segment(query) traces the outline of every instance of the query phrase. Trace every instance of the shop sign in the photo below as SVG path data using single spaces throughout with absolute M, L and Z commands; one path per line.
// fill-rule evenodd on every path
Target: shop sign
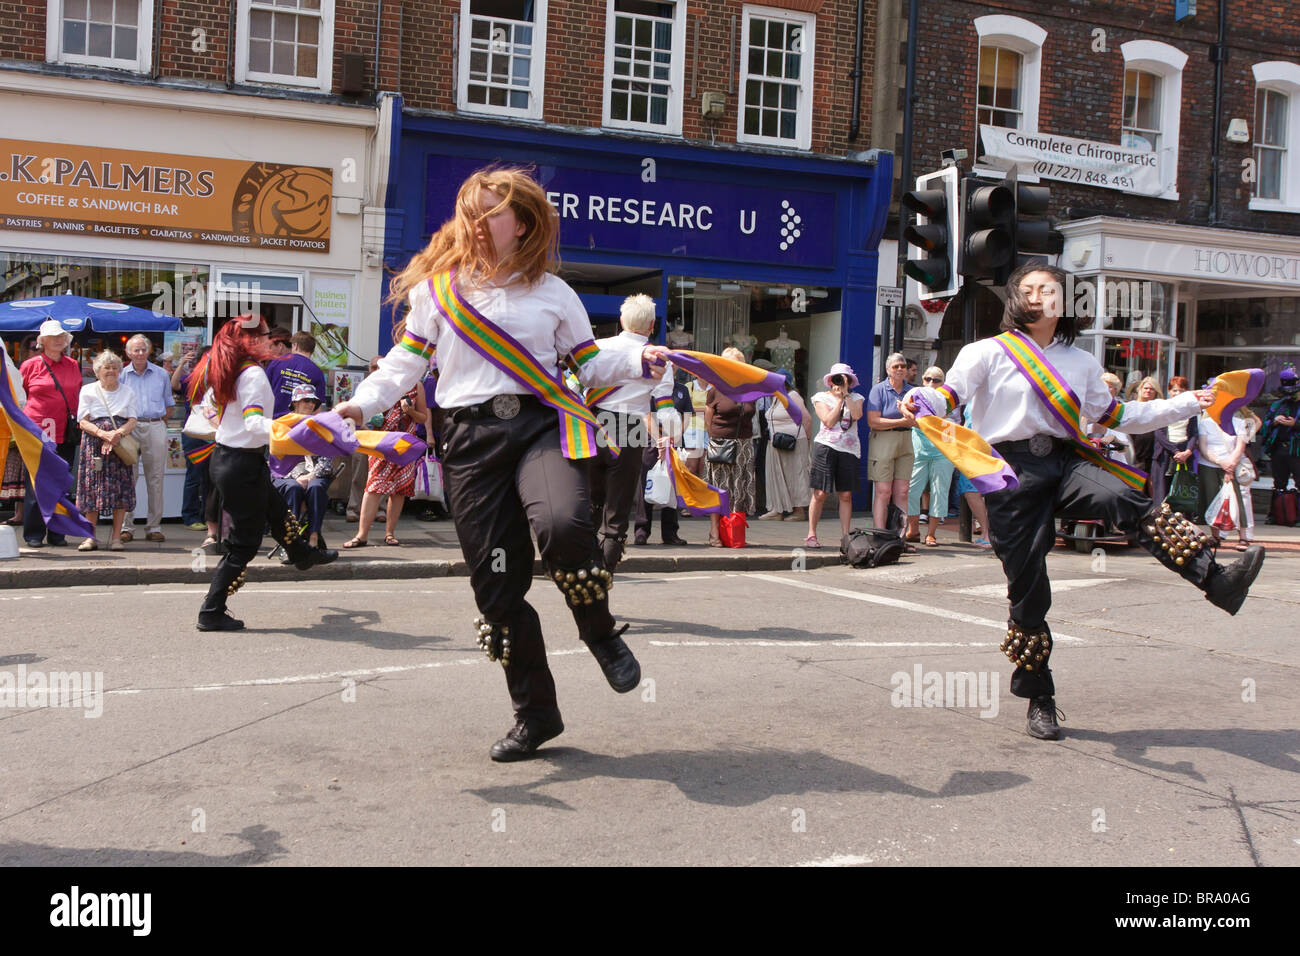
M 317 348 L 314 358 L 321 367 L 330 368 L 346 363 L 348 356 L 347 347 L 352 281 L 349 276 L 312 276 L 310 307 L 314 320 L 310 330 L 317 340 Z
M 628 172 L 612 172 L 561 166 L 538 166 L 536 175 L 560 218 L 562 246 L 591 250 L 829 268 L 835 266 L 836 198 L 835 193 L 673 177 L 666 161 L 653 170 L 642 160 L 629 160 Z M 430 155 L 427 172 L 426 232 L 433 233 L 452 215 L 458 186 L 483 161 Z
M 1158 343 L 1152 340 L 1126 338 L 1119 340 L 1120 354 L 1121 358 L 1143 358 L 1153 360 L 1158 359 Z
M 1294 288 L 1300 286 L 1300 254 L 1280 254 L 1267 250 L 1235 249 L 1188 243 L 1176 243 L 1154 240 L 1108 237 L 1105 241 L 1104 268 L 1219 281 L 1233 281 L 1259 286 L 1284 286 Z
M 1168 190 L 1161 180 L 1159 156 L 1157 152 L 1045 133 L 1030 133 L 1006 128 L 981 125 L 980 131 L 985 157 L 1015 164 L 1021 172 L 1034 174 L 1042 178 L 1154 197 L 1163 197 Z
M 328 168 L 166 154 L 140 151 L 0 139 L 0 228 L 76 235 L 279 249 L 302 252 L 328 252 L 332 196 L 332 170 Z

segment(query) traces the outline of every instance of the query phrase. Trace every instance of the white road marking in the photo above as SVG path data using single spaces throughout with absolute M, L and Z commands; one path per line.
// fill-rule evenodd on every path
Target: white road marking
M 1053 594 L 1111 583 L 1121 582 L 1127 579 L 1113 578 L 1091 578 L 1081 579 L 1051 580 L 1051 589 Z M 1006 583 L 994 584 L 955 589 L 951 593 L 1006 599 Z
M 818 860 L 804 861 L 793 865 L 799 867 L 836 867 L 855 866 L 874 863 L 873 859 L 868 857 L 848 855 L 836 855 L 831 857 Z
M 760 573 L 750 572 L 750 577 L 788 586 L 871 603 L 974 625 L 994 628 L 1006 632 L 1007 626 L 1004 621 L 993 620 L 881 595 L 853 591 Z M 1083 639 L 1053 632 L 1053 638 L 1058 641 L 1086 643 Z
M 645 642 L 653 646 L 676 647 L 697 647 L 714 646 L 718 647 L 741 646 L 768 647 L 872 647 L 895 648 L 909 647 L 928 648 L 953 647 L 991 647 L 998 646 L 997 642 L 925 642 L 919 641 L 899 642 L 845 641 L 787 641 L 752 639 L 696 641 L 668 641 L 650 640 Z M 1070 643 L 1084 643 L 1080 638 L 1057 638 Z

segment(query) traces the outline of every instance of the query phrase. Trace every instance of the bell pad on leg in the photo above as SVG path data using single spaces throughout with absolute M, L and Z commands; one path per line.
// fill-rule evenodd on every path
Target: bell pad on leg
M 568 602 L 574 608 L 594 604 L 605 599 L 613 584 L 613 573 L 594 562 L 590 567 L 571 570 L 557 569 L 551 572 L 552 579 L 565 595 Z
M 1163 563 L 1175 570 L 1180 570 L 1191 563 L 1200 552 L 1209 552 L 1212 547 L 1212 539 L 1201 531 L 1180 512 L 1174 512 L 1168 503 L 1163 503 L 1158 511 L 1153 511 L 1143 521 L 1143 528 L 1152 541 L 1147 547 Z
M 1045 625 L 1036 629 L 1025 629 L 1011 621 L 1006 635 L 999 649 L 1007 656 L 1011 663 L 1028 671 L 1045 671 L 1053 648 L 1050 631 Z
M 499 661 L 504 667 L 508 667 L 510 662 L 511 639 L 509 626 L 489 622 L 481 616 L 474 619 L 477 635 L 477 643 L 480 649 L 484 651 L 489 660 L 495 662 Z

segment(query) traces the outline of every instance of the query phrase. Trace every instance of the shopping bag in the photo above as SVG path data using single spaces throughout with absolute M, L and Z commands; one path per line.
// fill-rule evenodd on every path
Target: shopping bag
M 732 512 L 719 520 L 719 536 L 724 547 L 733 548 L 746 548 L 745 528 L 748 526 L 745 514 L 740 512 Z
M 1197 477 L 1187 465 L 1181 463 L 1176 465 L 1165 502 L 1169 505 L 1172 511 L 1192 515 L 1196 512 L 1199 495 L 1198 490 Z
M 676 497 L 674 488 L 669 476 L 666 464 L 661 458 L 647 473 L 644 494 L 644 501 L 649 505 L 664 507 L 676 507 Z
M 1230 532 L 1236 530 L 1241 520 L 1240 509 L 1233 484 L 1230 480 L 1225 480 L 1219 491 L 1212 500 L 1205 516 L 1210 525 L 1221 532 Z
M 442 469 L 441 463 L 435 455 L 430 453 L 415 464 L 415 483 L 412 499 L 434 501 L 445 505 Z

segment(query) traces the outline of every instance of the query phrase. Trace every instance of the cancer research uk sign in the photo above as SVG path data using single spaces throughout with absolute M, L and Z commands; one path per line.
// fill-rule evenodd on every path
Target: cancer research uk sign
M 835 265 L 836 198 L 835 193 L 672 178 L 665 163 L 659 164 L 652 181 L 645 180 L 646 170 L 639 161 L 626 173 L 541 165 L 535 174 L 560 217 L 561 245 L 596 250 L 830 268 Z M 452 214 L 456 192 L 463 179 L 483 162 L 430 155 L 428 169 L 426 232 L 433 233 Z
M 1006 163 L 1014 163 L 1021 171 L 1034 173 L 1039 177 L 1153 197 L 1163 197 L 1169 190 L 1161 180 L 1161 166 L 1158 152 L 1044 133 L 1030 133 L 1006 128 L 981 125 L 980 130 L 985 156 Z

